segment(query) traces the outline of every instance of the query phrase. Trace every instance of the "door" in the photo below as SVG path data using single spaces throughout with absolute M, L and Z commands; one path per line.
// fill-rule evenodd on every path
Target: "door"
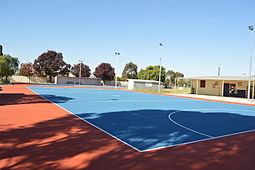
M 236 85 L 234 84 L 230 84 L 229 89 L 229 96 L 234 97 L 235 97 L 237 93 L 235 92 L 237 92 L 236 89 Z
M 229 95 L 229 90 L 230 84 L 228 83 L 224 83 L 224 91 L 223 96 L 224 96 L 228 97 Z

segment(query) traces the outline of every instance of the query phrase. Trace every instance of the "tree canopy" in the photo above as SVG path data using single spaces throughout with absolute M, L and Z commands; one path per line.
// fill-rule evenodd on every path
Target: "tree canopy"
M 25 76 L 29 76 L 29 77 L 33 75 L 34 73 L 33 65 L 30 61 L 29 63 L 22 63 L 19 71 L 20 73 L 20 75 Z
M 109 63 L 102 63 L 97 67 L 96 68 L 94 73 L 93 73 L 97 78 L 101 78 L 103 81 L 108 80 L 109 80 L 109 81 L 114 79 L 115 74 L 115 70 L 114 69 Z
M 81 64 L 77 64 L 73 66 L 71 70 L 72 74 L 73 74 L 77 77 L 79 77 L 80 71 L 80 66 L 81 68 L 81 76 L 84 77 L 89 77 L 91 75 L 91 71 L 88 65 L 86 65 L 82 63 Z
M 5 81 L 6 83 L 8 79 L 8 75 L 9 76 L 13 75 L 17 71 L 19 63 L 18 58 L 12 57 L 9 55 L 1 55 L 0 58 L 0 77 L 5 77 Z
M 138 78 L 137 71 L 137 67 L 138 69 L 137 65 L 131 62 L 130 62 L 126 64 L 122 73 L 122 79 L 126 80 L 129 79 L 136 79 Z
M 172 85 L 172 87 L 175 83 L 175 80 L 179 78 L 183 78 L 184 76 L 184 74 L 180 72 L 175 72 L 172 70 L 168 70 L 166 74 L 166 78 L 167 80 L 165 85 L 167 86 Z M 181 80 L 179 84 L 183 84 L 183 80 L 182 82 Z
M 138 78 L 140 79 L 149 80 L 153 80 L 158 81 L 159 79 L 159 74 L 160 66 L 158 65 L 156 66 L 149 66 L 145 68 L 147 69 L 141 69 L 139 73 L 138 74 Z M 165 81 L 166 73 L 165 69 L 166 68 L 162 67 L 161 74 L 161 82 L 164 82 Z
M 43 53 L 34 61 L 34 65 L 33 66 L 37 74 L 45 76 L 49 76 L 50 80 L 51 83 L 52 81 L 52 77 L 56 76 L 59 74 L 65 75 L 66 74 L 70 71 L 70 65 L 64 62 L 63 58 L 62 53 L 58 53 L 54 51 L 48 51 L 44 53 Z

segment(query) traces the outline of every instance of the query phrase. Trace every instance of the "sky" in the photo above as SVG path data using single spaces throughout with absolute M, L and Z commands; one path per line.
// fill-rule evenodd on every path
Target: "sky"
M 117 74 L 119 77 L 126 63 L 132 62 L 138 65 L 138 71 L 150 65 L 159 65 L 162 50 L 162 65 L 167 69 L 184 73 L 185 77 L 204 76 L 217 76 L 218 67 L 221 66 L 221 76 L 237 76 L 248 74 L 250 51 L 250 36 L 249 25 L 255 25 L 255 0 L 249 0 L 155 0 L 35 0 L 0 0 L 1 13 L 0 18 L 0 44 L 3 45 L 4 53 L 18 58 L 21 63 L 34 61 L 39 55 L 48 50 L 52 50 L 63 53 L 64 61 L 71 64 L 76 64 L 81 60 L 90 67 L 93 73 L 96 66 L 103 62 L 109 63 L 115 67 L 115 51 L 122 53 L 118 58 Z M 158 45 L 163 42 L 163 47 Z

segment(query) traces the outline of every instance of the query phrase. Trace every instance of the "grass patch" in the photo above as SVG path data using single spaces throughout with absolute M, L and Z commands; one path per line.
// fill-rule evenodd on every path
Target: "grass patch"
M 160 94 L 190 94 L 191 92 L 191 88 L 186 88 L 180 89 L 176 88 L 176 90 L 174 89 L 162 89 L 160 92 Z M 158 93 L 158 91 L 156 90 L 145 90 L 135 89 L 135 91 L 148 92 L 154 93 Z

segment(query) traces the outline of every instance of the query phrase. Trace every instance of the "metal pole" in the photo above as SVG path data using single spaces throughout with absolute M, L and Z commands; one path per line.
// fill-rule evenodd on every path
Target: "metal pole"
M 196 89 L 196 94 L 198 95 L 199 82 L 199 80 L 197 80 Z
M 224 94 L 224 80 L 222 80 L 222 88 L 221 95 L 223 98 Z
M 79 85 L 81 85 L 81 63 L 84 61 L 80 60 L 79 59 L 80 64 L 79 77 Z
M 163 55 L 162 48 L 160 48 L 160 67 L 159 74 L 158 87 L 158 93 L 160 93 L 161 77 L 162 63 L 162 57 Z M 162 47 L 163 47 L 163 44 L 161 43 L 158 44 Z
M 249 26 L 250 34 L 250 47 L 251 45 L 250 53 L 250 57 L 249 70 L 249 74 L 248 89 L 247 98 L 249 101 L 250 97 L 250 92 L 251 88 L 250 90 L 251 83 L 252 69 L 252 65 L 253 51 L 253 26 Z
M 177 85 L 177 77 L 175 77 L 175 82 L 174 91 L 174 95 L 176 93 Z
M 254 100 L 254 95 L 255 89 L 254 85 L 255 87 L 255 81 L 253 79 L 253 83 L 252 96 L 252 100 Z
M 116 55 L 115 62 L 115 68 L 116 66 L 115 71 L 115 89 L 117 89 L 117 70 L 118 56 L 121 54 L 119 52 L 115 52 L 115 57 Z
M 219 66 L 218 69 L 218 78 L 220 76 L 221 66 Z

